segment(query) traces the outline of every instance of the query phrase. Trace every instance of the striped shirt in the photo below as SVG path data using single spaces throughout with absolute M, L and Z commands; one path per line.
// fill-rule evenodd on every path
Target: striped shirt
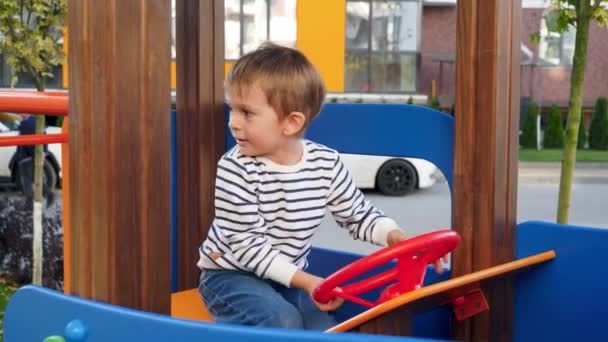
M 198 265 L 201 269 L 223 269 L 253 272 L 259 277 L 273 280 L 288 287 L 292 277 L 298 269 L 305 269 L 313 235 L 323 219 L 327 208 L 340 226 L 348 230 L 353 238 L 385 246 L 388 232 L 397 228 L 397 224 L 372 205 L 357 188 L 336 151 L 303 139 L 303 156 L 299 163 L 292 165 L 279 165 L 265 158 L 245 156 L 239 153 L 238 145 L 225 154 L 218 163 L 215 191 L 215 216 L 206 239 L 199 248 L 200 257 Z

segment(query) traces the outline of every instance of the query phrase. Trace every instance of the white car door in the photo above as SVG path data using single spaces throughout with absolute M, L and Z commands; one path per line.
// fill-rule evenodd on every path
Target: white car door
M 16 146 L 8 146 L 6 147 L 0 147 L 0 177 L 10 177 L 11 173 L 9 167 L 10 161 L 16 150 Z M 18 135 L 18 131 L 12 131 L 6 126 L 0 122 L 0 137 L 14 136 Z

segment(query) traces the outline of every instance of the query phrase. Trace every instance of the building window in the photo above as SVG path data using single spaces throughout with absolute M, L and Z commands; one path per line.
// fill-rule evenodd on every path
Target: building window
M 415 0 L 396 0 L 392 1 L 380 0 L 347 0 L 346 7 L 346 42 L 345 65 L 345 90 L 352 92 L 383 92 L 394 93 L 401 92 L 412 93 L 417 92 L 419 55 L 421 3 Z
M 254 50 L 262 43 L 269 40 L 278 44 L 295 48 L 297 31 L 296 20 L 296 0 L 225 0 L 225 59 L 234 60 L 244 54 Z
M 551 31 L 548 28 L 546 20 L 543 18 L 541 21 L 541 27 L 540 32 L 541 38 L 539 44 L 539 57 L 556 65 L 571 66 L 573 58 L 574 52 L 576 29 L 572 26 L 566 31 L 560 33 Z

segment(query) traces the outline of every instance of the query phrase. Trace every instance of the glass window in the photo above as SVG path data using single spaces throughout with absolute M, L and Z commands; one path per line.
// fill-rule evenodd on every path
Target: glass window
M 372 49 L 379 51 L 414 51 L 418 50 L 418 19 L 419 15 L 418 11 L 419 7 L 417 2 L 389 1 L 384 2 L 373 2 L 372 29 Z
M 296 45 L 297 30 L 296 17 L 296 10 L 297 0 L 225 0 L 225 58 L 232 61 L 245 53 L 252 51 L 264 42 L 269 40 L 278 44 L 292 47 Z
M 171 59 L 174 60 L 176 59 L 176 5 L 175 1 L 177 0 L 172 0 L 171 3 L 171 42 L 170 40 L 171 48 Z
M 573 26 L 567 31 L 561 33 L 550 31 L 547 26 L 547 21 L 543 18 L 541 21 L 541 28 L 540 32 L 541 38 L 539 44 L 539 56 L 547 61 L 557 65 L 561 65 L 568 66 L 572 65 L 572 61 L 574 52 L 576 30 Z
M 420 33 L 419 28 L 421 12 L 420 2 L 415 0 L 406 0 L 396 1 L 379 0 L 355 1 L 347 0 L 346 15 L 345 90 L 357 92 L 395 92 L 417 92 L 417 87 Z
M 413 54 L 397 54 L 389 53 L 387 54 L 373 54 L 371 57 L 371 78 L 370 91 L 375 92 L 416 92 L 416 86 L 417 57 Z
M 268 5 L 267 0 L 244 0 L 242 16 L 243 32 L 242 31 L 243 43 L 243 53 L 249 52 L 255 49 L 262 43 L 267 40 L 268 34 L 268 20 L 267 16 L 268 12 Z
M 345 81 L 346 91 L 357 92 L 370 92 L 369 67 L 369 55 L 364 52 L 347 52 L 345 63 Z
M 225 0 L 225 59 L 237 59 L 240 55 L 240 33 L 241 29 L 240 12 L 240 0 Z
M 278 44 L 285 46 L 292 47 L 296 46 L 297 29 L 296 12 L 296 0 L 272 0 L 270 10 L 270 40 Z
M 370 29 L 369 25 L 370 9 L 370 2 L 354 1 L 352 2 L 347 2 L 346 27 L 346 48 L 350 50 L 355 49 L 368 49 Z

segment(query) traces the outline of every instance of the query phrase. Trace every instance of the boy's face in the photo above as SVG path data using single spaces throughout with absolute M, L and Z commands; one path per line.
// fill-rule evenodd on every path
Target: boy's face
M 226 94 L 226 99 L 231 109 L 230 113 L 229 128 L 239 147 L 241 154 L 249 156 L 262 156 L 272 158 L 273 153 L 279 150 L 289 136 L 284 135 L 285 129 L 285 125 L 283 120 L 279 120 L 279 116 L 273 108 L 267 101 L 266 97 L 262 90 L 254 84 L 252 86 L 246 87 L 242 87 L 240 92 L 228 90 Z

